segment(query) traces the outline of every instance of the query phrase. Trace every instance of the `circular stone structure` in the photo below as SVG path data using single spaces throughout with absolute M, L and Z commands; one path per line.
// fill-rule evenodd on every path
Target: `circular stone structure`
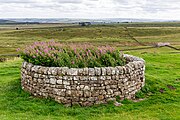
M 21 70 L 21 82 L 22 88 L 26 91 L 30 92 L 32 95 L 40 97 L 48 98 L 52 98 L 56 101 L 60 103 L 65 104 L 69 106 L 76 104 L 83 106 L 90 106 L 94 104 L 98 104 L 105 103 L 110 100 L 115 100 L 118 95 L 122 99 L 126 98 L 131 99 L 135 98 L 135 93 L 143 87 L 145 83 L 145 62 L 143 59 L 130 55 L 124 54 L 124 58 L 127 60 L 127 64 L 125 66 L 107 67 L 83 68 L 79 68 L 57 67 L 47 67 L 35 65 L 27 62 L 23 62 Z

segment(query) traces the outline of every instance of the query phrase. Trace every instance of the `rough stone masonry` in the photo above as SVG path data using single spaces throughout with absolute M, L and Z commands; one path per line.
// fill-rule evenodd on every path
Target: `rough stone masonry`
M 57 67 L 47 67 L 35 65 L 27 62 L 23 62 L 21 70 L 21 82 L 22 88 L 26 91 L 30 92 L 31 94 L 35 96 L 47 98 L 49 97 L 60 103 L 70 106 L 76 104 L 83 106 L 90 106 L 94 104 L 98 104 L 105 103 L 110 100 L 115 100 L 118 95 L 122 99 L 126 98 L 128 99 L 132 99 L 135 97 L 135 93 L 143 87 L 145 83 L 145 62 L 143 59 L 133 56 L 125 54 L 124 57 L 128 62 L 125 66 L 107 67 L 83 68 L 79 68 Z

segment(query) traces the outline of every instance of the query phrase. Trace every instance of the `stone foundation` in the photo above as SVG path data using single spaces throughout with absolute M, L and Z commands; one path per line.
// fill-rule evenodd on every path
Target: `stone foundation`
M 69 106 L 76 104 L 80 104 L 82 106 L 90 106 L 94 104 L 107 103 L 107 101 L 116 99 L 116 96 L 118 96 L 122 99 L 126 98 L 128 99 L 132 99 L 135 97 L 135 93 L 143 87 L 145 83 L 145 63 L 143 59 L 133 56 L 125 54 L 124 57 L 129 62 L 125 66 L 107 67 L 83 68 L 79 68 L 57 67 L 46 67 L 30 64 L 32 63 L 23 62 L 21 72 L 21 82 L 22 88 L 26 91 L 30 92 L 32 95 L 47 98 L 49 97 L 60 103 L 65 104 Z

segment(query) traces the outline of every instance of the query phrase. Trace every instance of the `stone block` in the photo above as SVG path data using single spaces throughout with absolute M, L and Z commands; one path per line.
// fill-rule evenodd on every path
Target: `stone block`
M 100 76 L 101 74 L 101 68 L 97 67 L 95 67 L 95 75 Z
M 57 84 L 63 84 L 63 81 L 61 80 L 57 80 Z
M 70 68 L 66 67 L 61 67 L 61 73 L 62 75 L 66 75 L 67 74 L 67 70 Z
M 102 75 L 105 76 L 106 74 L 106 69 L 103 67 L 101 67 Z
M 54 78 L 50 78 L 50 84 L 55 85 L 56 83 L 56 79 Z
M 88 75 L 89 71 L 88 72 L 88 68 L 83 68 L 83 75 Z
M 67 75 L 73 76 L 77 76 L 78 74 L 78 69 L 74 68 L 69 69 L 67 71 Z
M 89 76 L 94 76 L 95 74 L 95 69 L 94 68 L 90 68 L 88 70 L 89 72 Z

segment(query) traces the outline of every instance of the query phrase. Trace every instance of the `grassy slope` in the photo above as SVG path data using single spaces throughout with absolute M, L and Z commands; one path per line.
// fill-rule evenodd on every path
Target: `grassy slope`
M 132 35 L 140 41 L 143 42 L 147 43 L 162 42 L 169 42 L 173 44 L 174 45 L 180 45 L 180 27 L 178 27 L 180 23 L 145 23 L 147 24 L 141 23 L 134 23 L 130 24 L 110 25 L 104 25 L 85 27 L 77 27 L 79 26 L 71 27 L 66 27 L 62 28 L 61 24 L 55 27 L 53 26 L 48 28 L 48 25 L 43 25 L 47 28 L 33 28 L 37 26 L 34 25 L 25 27 L 19 30 L 12 30 L 11 27 L 13 28 L 17 26 L 10 26 L 10 28 L 6 29 L 5 30 L 3 26 L 0 26 L 0 54 L 16 53 L 15 52 L 15 51 L 18 47 L 22 47 L 26 45 L 35 41 L 41 41 L 55 39 L 53 40 L 64 42 L 87 42 L 95 45 L 99 44 L 103 45 L 107 44 L 119 46 L 123 47 L 124 46 L 131 46 L 138 45 L 136 42 L 129 37 L 127 31 L 122 27 L 124 26 L 128 26 L 128 28 L 131 34 Z
M 143 90 L 143 94 L 141 91 L 137 96 L 142 96 L 146 93 L 146 100 L 136 103 L 127 100 L 123 101 L 124 105 L 120 107 L 116 107 L 111 104 L 91 107 L 78 107 L 66 108 L 59 104 L 50 100 L 46 100 L 32 97 L 27 93 L 22 90 L 20 84 L 20 68 L 22 60 L 9 61 L 4 63 L 0 63 L 0 116 L 1 120 L 8 119 L 24 119 L 30 119 L 34 120 L 37 119 L 41 120 L 60 119 L 95 119 L 93 120 L 102 119 L 107 119 L 136 120 L 134 119 L 142 120 L 153 119 L 151 120 L 166 119 L 176 120 L 180 119 L 180 83 L 180 68 L 180 54 L 171 54 L 168 52 L 174 52 L 166 48 L 159 48 L 161 49 L 141 50 L 142 51 L 127 52 L 127 53 L 139 56 L 146 60 L 146 86 Z M 167 88 L 167 85 L 173 85 L 177 90 L 171 90 Z M 160 93 L 158 89 L 162 88 L 166 91 L 164 93 Z

